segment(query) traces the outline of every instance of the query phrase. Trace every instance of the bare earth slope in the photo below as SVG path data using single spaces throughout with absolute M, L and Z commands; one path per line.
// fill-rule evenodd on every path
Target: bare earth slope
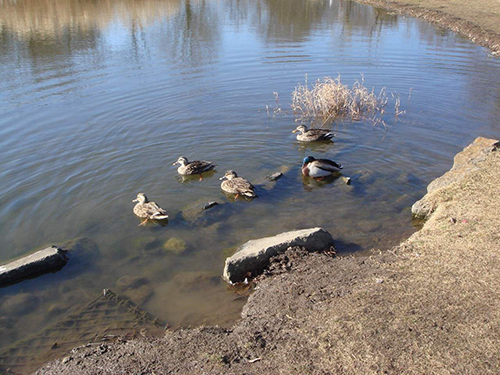
M 202 328 L 169 332 L 161 339 L 147 339 L 77 348 L 64 359 L 50 363 L 39 370 L 38 374 L 101 374 L 132 373 L 155 374 L 171 373 L 194 374 L 376 374 L 500 374 L 500 242 L 500 220 L 498 209 L 500 202 L 500 143 L 490 140 L 478 139 L 475 146 L 466 148 L 456 160 L 455 170 L 462 168 L 466 177 L 434 190 L 426 196 L 433 202 L 433 212 L 422 229 L 392 251 L 365 258 L 332 258 L 324 254 L 308 254 L 298 249 L 289 249 L 285 255 L 278 256 L 245 307 L 242 320 L 230 331 L 214 328 Z
M 396 12 L 410 15 L 414 17 L 418 17 L 423 18 L 440 26 L 448 28 L 467 37 L 476 43 L 489 48 L 495 56 L 500 56 L 500 0 L 476 0 L 472 1 L 464 0 L 355 0 L 359 2 L 391 10 Z

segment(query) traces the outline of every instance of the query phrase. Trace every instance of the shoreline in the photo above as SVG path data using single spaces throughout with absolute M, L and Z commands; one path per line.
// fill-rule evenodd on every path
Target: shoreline
M 244 307 L 241 319 L 230 329 L 215 327 L 202 327 L 169 331 L 161 338 L 122 339 L 117 342 L 94 343 L 74 348 L 65 358 L 48 363 L 38 370 L 36 374 L 141 373 L 237 374 L 355 374 L 404 373 L 411 374 L 434 373 L 496 374 L 500 372 L 498 356 L 500 317 L 500 252 L 498 232 L 500 221 L 495 209 L 500 203 L 500 196 L 497 183 L 500 179 L 500 141 L 479 138 L 455 156 L 452 169 L 429 185 L 434 187 L 423 198 L 427 219 L 422 229 L 391 250 L 366 257 L 333 258 L 325 253 L 309 253 L 299 248 L 291 248 L 274 258 L 268 270 L 257 282 L 255 290 Z
M 500 57 L 500 4 L 494 0 L 481 0 L 473 2 L 469 2 L 462 0 L 453 2 L 445 0 L 354 0 L 357 2 L 375 7 L 382 8 L 400 14 L 423 19 L 439 27 L 445 28 L 465 37 L 475 43 L 489 49 L 492 55 L 496 57 Z

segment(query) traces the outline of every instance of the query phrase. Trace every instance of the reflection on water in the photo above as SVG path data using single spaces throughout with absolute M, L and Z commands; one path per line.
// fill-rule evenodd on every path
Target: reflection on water
M 488 58 L 484 50 L 449 32 L 434 29 L 431 25 L 345 0 L 258 0 L 100 1 L 66 0 L 60 1 L 0 0 L 0 249 L 0 262 L 25 254 L 38 247 L 82 236 L 92 238 L 100 252 L 89 262 L 34 279 L 0 290 L 0 369 L 3 348 L 78 311 L 109 287 L 173 326 L 208 324 L 232 325 L 245 301 L 220 279 L 224 259 L 246 240 L 294 229 L 323 226 L 335 236 L 340 254 L 361 253 L 373 247 L 388 248 L 413 232 L 409 206 L 424 193 L 427 184 L 450 167 L 453 155 L 479 135 L 498 137 L 500 63 Z M 388 131 L 361 122 L 332 124 L 337 136 L 331 144 L 299 144 L 290 131 L 296 127 L 293 115 L 286 111 L 291 91 L 308 74 L 309 81 L 340 73 L 345 84 L 351 84 L 364 73 L 366 85 L 398 92 L 407 114 L 396 122 L 392 108 L 387 109 Z M 307 155 L 330 158 L 344 165 L 343 174 L 352 178 L 351 186 L 338 179 L 316 182 L 300 176 L 300 161 Z M 229 168 L 255 183 L 259 197 L 251 202 L 227 198 L 221 191 L 218 177 Z M 141 191 L 168 211 L 170 218 L 167 226 L 149 225 L 140 228 L 131 201 Z M 217 162 L 217 170 L 201 179 L 182 179 L 170 164 L 180 156 Z M 275 105 L 272 92 L 279 92 L 284 114 L 268 117 L 265 105 Z M 264 177 L 276 171 L 286 172 L 281 179 L 272 184 Z M 209 200 L 222 203 L 207 210 L 201 209 Z

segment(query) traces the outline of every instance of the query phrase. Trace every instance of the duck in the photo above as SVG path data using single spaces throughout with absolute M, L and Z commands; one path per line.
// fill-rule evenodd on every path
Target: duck
M 248 198 L 253 198 L 257 197 L 255 191 L 255 187 L 247 180 L 243 178 L 237 176 L 236 171 L 230 170 L 225 173 L 225 175 L 219 179 L 224 181 L 221 184 L 221 189 L 225 192 L 231 194 L 235 194 L 235 200 L 241 195 Z
M 309 129 L 309 131 L 305 125 L 300 125 L 291 132 L 293 133 L 300 133 L 295 137 L 299 141 L 307 142 L 326 141 L 331 140 L 335 135 L 335 134 L 325 129 Z
M 136 198 L 131 202 L 138 202 L 133 209 L 134 214 L 141 218 L 145 219 L 138 225 L 141 226 L 145 225 L 148 220 L 163 220 L 168 218 L 167 212 L 156 203 L 149 201 L 147 197 L 144 193 L 138 193 Z
M 179 174 L 185 176 L 189 175 L 193 175 L 200 174 L 200 180 L 202 180 L 202 173 L 210 171 L 214 169 L 216 165 L 210 161 L 198 160 L 193 161 L 189 162 L 187 158 L 183 156 L 180 156 L 177 161 L 172 164 L 173 165 L 181 164 L 180 165 L 177 170 Z
M 308 176 L 314 178 L 322 179 L 325 177 L 338 172 L 342 169 L 341 165 L 331 160 L 327 159 L 316 159 L 312 156 L 308 156 L 303 159 L 301 171 L 304 176 Z

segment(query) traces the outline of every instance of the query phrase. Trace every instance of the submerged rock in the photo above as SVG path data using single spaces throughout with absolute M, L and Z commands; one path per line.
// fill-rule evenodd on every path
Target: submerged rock
M 40 301 L 38 297 L 33 294 L 27 293 L 22 293 L 6 298 L 5 299 L 1 306 L 2 308 L 8 315 L 19 316 L 25 315 L 31 312 L 39 305 Z
M 132 289 L 137 288 L 142 285 L 149 283 L 148 279 L 144 277 L 134 276 L 123 276 L 117 280 L 116 285 L 120 289 L 124 290 L 132 288 Z
M 326 250 L 334 246 L 332 235 L 320 227 L 315 228 L 293 231 L 282 233 L 276 236 L 258 239 L 249 241 L 240 247 L 234 255 L 226 259 L 223 278 L 230 283 L 241 282 L 249 275 L 254 276 L 260 274 L 267 265 L 271 257 L 285 251 L 287 248 L 296 246 L 303 247 L 309 252 Z
M 185 241 L 179 238 L 173 237 L 172 237 L 164 243 L 163 248 L 165 251 L 170 252 L 176 254 L 180 254 L 184 252 L 187 248 L 187 245 Z

